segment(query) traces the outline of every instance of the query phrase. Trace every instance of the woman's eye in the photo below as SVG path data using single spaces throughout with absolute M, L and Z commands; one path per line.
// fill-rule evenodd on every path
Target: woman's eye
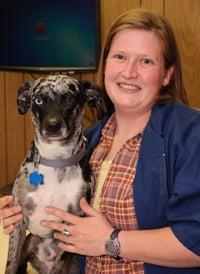
M 120 54 L 115 54 L 114 57 L 115 58 L 119 60 L 126 60 L 126 57 L 124 55 Z
M 38 97 L 35 99 L 35 103 L 38 105 L 39 105 L 43 104 L 43 100 L 42 97 Z
M 146 65 L 150 64 L 154 64 L 154 63 L 151 59 L 145 58 L 144 58 L 140 60 L 141 64 Z

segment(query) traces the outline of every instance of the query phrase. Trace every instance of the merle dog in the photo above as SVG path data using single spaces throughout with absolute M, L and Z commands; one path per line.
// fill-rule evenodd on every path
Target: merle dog
M 10 236 L 8 258 L 5 274 L 20 274 L 27 273 L 27 262 L 29 261 L 36 270 L 41 274 L 79 273 L 79 266 L 76 260 L 78 256 L 65 253 L 58 249 L 56 242 L 52 236 L 53 231 L 43 227 L 40 224 L 41 220 L 58 220 L 57 218 L 47 214 L 44 209 L 47 205 L 56 207 L 80 215 L 79 201 L 82 196 L 86 196 L 90 191 L 91 187 L 89 169 L 85 153 L 85 142 L 82 123 L 83 117 L 83 109 L 85 102 L 102 112 L 102 101 L 99 90 L 97 86 L 87 81 L 78 81 L 70 77 L 62 75 L 56 75 L 54 76 L 46 76 L 33 81 L 29 81 L 19 88 L 17 102 L 18 110 L 20 114 L 25 114 L 31 107 L 31 114 L 35 129 L 35 136 L 28 154 L 24 162 L 21 167 L 13 188 L 14 204 L 20 204 L 23 208 L 24 219 L 15 225 L 14 231 Z M 27 237 L 27 228 L 30 233 Z

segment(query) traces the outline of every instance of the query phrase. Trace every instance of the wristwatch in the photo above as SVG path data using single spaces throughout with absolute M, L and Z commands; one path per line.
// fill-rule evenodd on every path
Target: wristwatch
M 109 238 L 106 242 L 105 245 L 105 251 L 107 255 L 117 260 L 121 259 L 120 258 L 119 256 L 120 252 L 120 243 L 118 237 L 118 235 L 120 231 L 119 229 L 114 229 Z

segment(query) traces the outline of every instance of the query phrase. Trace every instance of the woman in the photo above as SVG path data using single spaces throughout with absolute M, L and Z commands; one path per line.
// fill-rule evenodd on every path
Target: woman
M 100 67 L 100 84 L 105 94 L 108 110 L 108 115 L 86 132 L 89 144 L 88 153 L 91 153 L 90 162 L 95 181 L 95 192 L 91 208 L 83 198 L 79 204 L 85 213 L 85 218 L 77 217 L 54 208 L 47 208 L 47 212 L 60 217 L 71 225 L 60 223 L 43 221 L 41 225 L 52 228 L 56 231 L 53 236 L 59 240 L 59 247 L 66 251 L 87 255 L 85 270 L 87 274 L 102 273 L 168 274 L 183 273 L 191 274 L 200 272 L 200 176 L 198 156 L 200 152 L 200 112 L 187 107 L 187 97 L 183 84 L 180 58 L 173 32 L 168 22 L 160 16 L 144 10 L 139 9 L 129 11 L 121 15 L 111 27 L 102 52 Z M 11 207 L 12 197 L 5 197 L 0 200 L 0 215 L 4 218 L 3 225 L 5 232 L 10 233 L 15 222 L 22 217 L 20 207 Z

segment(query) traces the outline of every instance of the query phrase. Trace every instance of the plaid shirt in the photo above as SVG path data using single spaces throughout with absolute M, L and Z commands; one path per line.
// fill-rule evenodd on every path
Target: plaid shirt
M 135 214 L 132 188 L 132 184 L 135 174 L 137 161 L 140 149 L 141 139 L 141 134 L 138 135 L 130 139 L 122 146 L 112 162 L 112 164 L 109 170 L 102 189 L 100 203 L 100 209 L 109 221 L 113 227 L 122 229 L 123 230 L 133 230 L 137 229 L 137 222 Z M 117 261 L 105 255 L 104 256 L 94 257 L 87 257 L 86 270 L 86 274 L 121 274 L 125 273 L 136 274 L 143 274 L 144 272 L 143 262 L 136 262 L 130 259 L 123 259 Z M 113 115 L 102 130 L 102 136 L 98 145 L 94 151 L 90 160 L 90 163 L 95 182 L 98 182 L 102 162 L 111 148 L 112 143 L 116 126 L 115 114 Z

